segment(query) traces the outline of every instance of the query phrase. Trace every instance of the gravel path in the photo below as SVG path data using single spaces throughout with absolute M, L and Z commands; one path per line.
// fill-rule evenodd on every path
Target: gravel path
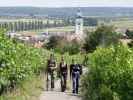
M 60 80 L 57 80 L 55 83 L 55 89 L 52 91 L 43 91 L 41 95 L 40 94 L 40 99 L 38 100 L 81 100 L 81 97 L 79 95 L 75 95 L 70 92 L 72 91 L 60 92 L 61 88 L 60 90 Z M 84 74 L 88 71 L 87 68 L 84 68 L 83 70 L 83 74 Z
M 56 92 L 52 92 L 50 91 L 48 92 L 43 92 L 41 96 L 40 95 L 40 100 L 81 100 L 81 98 L 75 95 L 75 96 L 71 94 L 67 93 Z
M 55 82 L 55 89 L 52 91 L 43 91 L 41 95 L 39 100 L 81 100 L 81 99 L 78 95 L 74 95 L 70 92 L 60 92 L 60 81 L 59 80 Z

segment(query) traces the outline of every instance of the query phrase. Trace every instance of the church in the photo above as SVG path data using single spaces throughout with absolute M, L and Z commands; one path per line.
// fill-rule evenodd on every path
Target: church
M 65 38 L 66 40 L 70 41 L 74 40 L 74 39 L 78 41 L 82 41 L 83 40 L 85 35 L 84 34 L 84 19 L 82 15 L 82 13 L 80 9 L 78 9 L 77 13 L 75 15 L 75 24 L 74 28 L 75 26 L 74 31 L 66 32 L 54 32 L 50 33 L 48 32 L 49 35 L 54 35 Z
M 83 27 L 83 23 L 84 23 L 82 14 L 79 8 L 78 11 L 76 15 L 75 24 L 75 34 L 76 38 L 80 40 L 81 39 L 85 36 L 84 35 L 83 29 L 84 31 Z
M 78 41 L 82 41 L 83 40 L 85 35 L 84 32 L 84 22 L 81 10 L 79 8 L 78 10 L 75 17 L 75 28 L 73 32 L 71 33 L 65 33 L 63 37 L 67 39 L 69 41 L 71 41 L 75 39 Z M 61 36 L 61 35 L 62 34 L 58 35 Z

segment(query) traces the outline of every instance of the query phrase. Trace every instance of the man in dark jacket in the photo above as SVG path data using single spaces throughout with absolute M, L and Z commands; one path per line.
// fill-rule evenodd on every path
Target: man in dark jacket
M 72 60 L 72 64 L 70 66 L 70 78 L 72 78 L 73 83 L 72 81 L 73 85 L 72 83 L 73 87 L 73 91 L 71 92 L 78 94 L 79 82 L 80 76 L 82 73 L 82 66 L 80 64 L 76 64 L 74 60 Z
M 52 54 L 51 53 L 50 58 L 47 62 L 47 91 L 49 86 L 49 80 L 52 80 L 51 81 L 51 89 L 55 88 L 54 87 L 54 72 L 56 69 L 56 62 L 54 58 L 54 55 Z M 50 76 L 50 79 L 49 78 Z
M 61 61 L 59 68 L 60 66 L 60 71 L 61 85 L 61 90 L 63 93 L 66 89 L 67 83 L 67 78 L 68 70 L 67 65 L 64 60 L 64 59 L 63 55 Z

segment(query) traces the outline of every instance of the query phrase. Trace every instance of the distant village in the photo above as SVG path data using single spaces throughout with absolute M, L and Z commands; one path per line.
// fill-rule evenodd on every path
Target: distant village
M 75 31 L 65 32 L 48 32 L 48 29 L 47 32 L 36 33 L 34 32 L 24 32 L 26 33 L 22 32 L 23 33 L 19 32 L 20 33 L 14 32 L 7 32 L 7 36 L 10 36 L 8 37 L 13 38 L 21 42 L 31 44 L 35 46 L 36 47 L 38 45 L 43 45 L 43 43 L 45 43 L 50 39 L 48 38 L 54 35 L 62 37 L 68 40 L 69 41 L 74 40 L 72 39 L 76 39 L 81 40 L 83 36 L 83 19 L 82 14 L 80 10 L 78 10 L 75 20 Z
M 84 36 L 85 38 L 84 26 L 85 28 L 86 18 L 88 17 L 83 16 L 79 8 L 74 19 L 74 23 L 72 20 L 67 20 L 65 23 L 64 20 L 56 19 L 53 23 L 54 24 L 50 24 L 50 23 L 47 19 L 46 26 L 41 18 L 40 19 L 34 20 L 27 22 L 26 21 L 22 22 L 17 22 L 11 23 L 13 22 L 5 23 L 0 24 L 0 27 L 6 27 L 10 29 L 6 34 L 6 35 L 19 41 L 28 44 L 30 44 L 36 47 L 40 47 L 45 43 L 47 43 L 50 37 L 53 36 L 57 36 L 65 38 L 68 41 L 72 41 L 70 40 L 77 39 L 79 41 L 83 39 Z M 49 32 L 49 28 L 52 27 L 56 27 L 54 28 L 58 29 L 58 27 L 62 27 L 62 28 L 66 25 L 70 25 L 74 26 L 74 30 L 73 30 L 66 32 L 59 32 L 57 31 Z M 103 20 L 103 19 L 99 21 L 91 19 L 92 21 L 91 23 L 94 27 L 100 24 L 105 23 L 108 25 L 111 25 L 109 20 Z M 127 28 L 119 28 L 115 30 L 121 33 L 126 33 Z M 45 29 L 45 27 L 47 31 L 42 32 L 28 31 L 29 30 L 34 30 Z M 125 34 L 123 34 L 125 38 L 126 38 Z M 22 33 L 21 31 L 22 29 Z M 125 39 L 124 40 L 125 42 Z M 127 40 L 126 41 L 127 43 Z

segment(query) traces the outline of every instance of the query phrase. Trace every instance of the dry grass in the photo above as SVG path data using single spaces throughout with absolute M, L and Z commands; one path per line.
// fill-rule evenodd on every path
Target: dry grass
M 0 95 L 0 100 L 38 100 L 39 97 L 41 93 L 44 88 L 43 85 L 44 87 L 44 75 L 39 75 L 41 76 L 34 76 L 31 78 L 27 80 L 26 80 L 19 86 L 11 92 L 9 92 L 1 96 Z

